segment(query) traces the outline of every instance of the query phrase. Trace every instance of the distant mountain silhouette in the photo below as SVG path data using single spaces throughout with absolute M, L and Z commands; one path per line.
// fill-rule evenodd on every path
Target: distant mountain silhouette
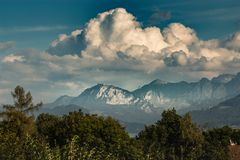
M 187 82 L 183 81 L 179 82 L 168 82 L 157 79 L 131 92 L 125 89 L 111 85 L 103 84 L 98 84 L 85 90 L 76 97 L 62 96 L 52 103 L 44 105 L 45 110 L 55 108 L 56 113 L 61 113 L 61 109 L 64 112 L 69 109 L 75 107 L 63 107 L 68 105 L 80 106 L 90 112 L 88 113 L 94 113 L 105 116 L 111 116 L 127 124 L 133 123 L 146 124 L 152 123 L 160 118 L 161 112 L 166 109 L 175 108 L 180 113 L 184 113 L 195 110 L 200 110 L 198 114 L 198 111 L 192 112 L 195 122 L 205 123 L 205 119 L 209 116 L 211 116 L 211 112 L 207 113 L 208 109 L 226 100 L 234 97 L 240 94 L 240 73 L 236 74 L 237 75 L 227 74 L 220 75 L 210 80 L 206 78 L 203 78 L 196 82 Z
M 215 106 L 209 109 L 204 110 L 196 111 L 191 112 L 193 119 L 196 123 L 200 124 L 206 127 L 219 127 L 227 125 L 234 127 L 240 127 L 240 95 L 222 102 Z

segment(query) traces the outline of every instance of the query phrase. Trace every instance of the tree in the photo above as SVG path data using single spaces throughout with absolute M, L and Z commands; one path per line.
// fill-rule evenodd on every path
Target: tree
M 204 151 L 202 157 L 202 159 L 207 160 L 225 160 L 230 159 L 228 146 L 230 145 L 230 140 L 232 139 L 233 133 L 233 129 L 232 129 L 229 127 L 226 126 L 221 128 L 216 128 L 203 132 L 205 141 L 204 144 Z M 235 134 L 234 136 L 240 136 Z
M 79 144 L 79 140 L 80 140 L 78 136 L 74 136 L 64 147 L 63 153 L 63 157 L 61 158 L 68 160 L 105 160 L 119 160 L 110 153 L 106 153 L 104 150 L 100 150 L 99 148 L 92 147 L 94 148 L 88 146 L 88 144 L 83 145 Z
M 61 122 L 61 118 L 57 116 L 48 114 L 49 113 L 41 113 L 37 118 L 35 123 L 37 128 L 38 134 L 46 138 L 51 147 L 55 147 L 57 142 L 61 141 L 64 139 L 60 139 L 63 137 L 59 137 L 57 131 L 60 130 L 59 126 Z
M 38 109 L 42 106 L 42 102 L 38 103 L 39 104 L 34 105 L 32 101 L 32 96 L 30 92 L 25 93 L 25 91 L 21 86 L 17 86 L 13 92 L 11 93 L 13 98 L 14 103 L 13 105 L 9 104 L 3 106 L 4 111 L 0 113 L 0 117 L 2 118 L 2 122 L 1 125 L 7 129 L 13 130 L 16 134 L 17 136 L 21 137 L 27 134 L 31 135 L 34 131 L 35 128 L 34 123 L 34 117 L 33 112 Z
M 162 159 L 171 160 L 193 160 L 200 158 L 202 150 L 203 139 L 202 132 L 192 123 L 191 116 L 188 114 L 182 117 L 175 112 L 177 111 L 173 109 L 171 110 L 167 110 L 162 113 L 162 119 L 155 124 L 151 126 L 146 127 L 145 130 L 140 133 L 137 139 L 142 142 L 142 146 L 144 146 L 144 151 L 147 158 L 151 159 L 164 160 Z
M 2 128 L 0 128 L 0 159 L 9 160 L 16 159 L 20 160 L 24 160 L 24 155 L 22 150 L 23 140 L 19 140 L 21 139 L 15 135 L 17 134 L 13 132 L 10 132 Z
M 81 156 L 91 155 L 95 158 L 92 159 L 97 159 L 96 157 L 102 157 L 99 159 L 106 159 L 106 155 L 120 159 L 127 160 L 138 160 L 141 153 L 133 144 L 129 136 L 122 126 L 115 120 L 107 116 L 107 118 L 95 115 L 84 114 L 81 112 L 72 112 L 67 115 L 62 116 L 64 117 L 59 117 L 47 114 L 43 114 L 39 115 L 36 121 L 37 128 L 39 134 L 43 137 L 52 145 L 49 146 L 54 147 L 59 146 L 61 149 L 65 147 L 67 156 L 78 156 L 74 154 L 77 149 L 77 153 L 81 153 Z

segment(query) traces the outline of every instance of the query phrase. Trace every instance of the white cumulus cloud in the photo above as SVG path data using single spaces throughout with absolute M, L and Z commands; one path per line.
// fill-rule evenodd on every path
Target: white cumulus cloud
M 9 55 L 4 57 L 2 61 L 2 62 L 7 63 L 19 62 L 23 62 L 24 60 L 24 56 L 11 54 Z
M 240 52 L 240 32 L 238 32 L 234 34 L 226 41 L 225 42 L 225 46 L 229 49 L 234 50 Z
M 206 41 L 200 39 L 194 30 L 179 23 L 173 23 L 162 30 L 156 27 L 149 27 L 145 28 L 138 22 L 134 16 L 122 8 L 118 8 L 100 14 L 95 18 L 91 19 L 82 30 L 77 30 L 72 32 L 71 35 L 60 35 L 58 39 L 53 42 L 47 51 L 51 54 L 60 56 L 67 55 L 78 55 L 82 60 L 89 61 L 89 64 L 98 64 L 99 67 L 108 68 L 112 68 L 112 63 L 115 64 L 113 68 L 124 69 L 127 67 L 131 70 L 141 70 L 148 73 L 151 73 L 164 68 L 169 67 L 189 66 L 189 67 L 201 70 L 216 70 L 216 66 L 224 66 L 223 64 L 235 62 L 240 59 L 239 48 L 240 45 L 239 40 L 239 33 L 237 33 L 221 45 L 224 42 L 214 39 Z
M 84 28 L 73 31 L 71 34 L 61 34 L 57 39 L 52 42 L 47 50 L 43 52 L 34 50 L 27 50 L 8 55 L 2 58 L 0 62 L 0 86 L 4 86 L 8 89 L 13 87 L 18 84 L 35 88 L 38 93 L 48 99 L 55 97 L 62 93 L 66 94 L 77 95 L 85 88 L 98 83 L 106 83 L 121 86 L 128 89 L 133 89 L 140 85 L 156 78 L 160 78 L 167 81 L 193 80 L 197 80 L 203 77 L 211 78 L 221 73 L 234 73 L 240 71 L 240 36 L 239 32 L 234 34 L 225 40 L 212 39 L 206 40 L 201 40 L 193 29 L 178 23 L 169 24 L 166 28 L 150 27 L 145 28 L 134 16 L 122 8 L 117 8 L 97 15 L 86 24 Z

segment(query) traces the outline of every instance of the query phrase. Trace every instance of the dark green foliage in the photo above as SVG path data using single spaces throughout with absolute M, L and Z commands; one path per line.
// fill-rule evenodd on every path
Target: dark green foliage
M 20 138 L 16 136 L 16 133 L 7 131 L 2 128 L 0 128 L 0 159 L 9 160 L 15 159 L 15 158 L 20 160 L 24 159 L 24 157 L 22 153 L 22 142 Z
M 30 92 L 25 93 L 25 91 L 22 87 L 18 86 L 17 86 L 12 94 L 13 99 L 14 103 L 13 105 L 3 105 L 3 107 L 4 111 L 0 113 L 0 116 L 2 119 L 1 125 L 5 127 L 5 129 L 9 129 L 13 131 L 18 135 L 16 136 L 23 136 L 27 134 L 32 134 L 34 131 L 34 117 L 31 113 L 36 110 L 43 105 L 40 103 L 36 104 L 38 105 L 34 105 L 32 101 L 32 97 Z
M 87 143 L 83 145 L 80 141 L 81 141 L 79 137 L 78 136 L 74 136 L 71 141 L 70 141 L 64 146 L 64 150 L 62 158 L 63 159 L 78 160 L 76 159 L 83 160 L 103 160 L 101 159 L 108 160 L 114 160 L 118 159 L 111 153 L 107 152 L 106 151 L 99 148 L 87 146 L 89 145 Z
M 205 149 L 203 155 L 203 159 L 210 160 L 226 160 L 229 158 L 228 151 L 228 147 L 230 143 L 230 140 L 232 140 L 233 132 L 234 131 L 230 128 L 228 127 L 224 127 L 222 128 L 214 129 L 204 132 L 205 142 L 204 147 Z
M 38 134 L 44 136 L 44 137 L 49 143 L 51 147 L 52 147 L 56 146 L 56 141 L 61 141 L 61 139 L 59 139 L 57 134 L 59 133 L 56 131 L 61 129 L 59 128 L 58 127 L 60 122 L 60 118 L 56 116 L 48 114 L 42 113 L 44 114 L 40 114 L 37 118 L 36 123 Z
M 103 160 L 226 160 L 230 157 L 228 147 L 231 141 L 240 145 L 240 130 L 227 127 L 203 131 L 192 123 L 191 116 L 187 114 L 183 116 L 178 115 L 174 109 L 162 112 L 162 119 L 153 125 L 145 127 L 143 131 L 139 133 L 138 138 L 130 138 L 128 134 L 122 126 L 115 120 L 109 117 L 103 117 L 95 115 L 84 114 L 80 111 L 76 112 L 70 112 L 69 114 L 60 117 L 48 114 L 40 114 L 36 120 L 31 112 L 40 107 L 41 103 L 33 106 L 31 92 L 26 93 L 22 87 L 17 86 L 12 95 L 14 99 L 14 105 L 3 105 L 4 110 L 1 114 L 0 129 L 0 159 L 9 160 Z
M 38 131 L 41 137 L 45 137 L 49 143 L 53 146 L 58 146 L 63 147 L 72 139 L 76 136 L 78 137 L 77 139 L 78 145 L 81 149 L 83 148 L 87 148 L 87 150 L 93 150 L 91 149 L 108 153 L 116 157 L 128 157 L 128 159 L 134 159 L 135 154 L 129 151 L 139 151 L 131 145 L 131 140 L 129 136 L 122 126 L 115 120 L 109 117 L 108 118 L 100 117 L 93 115 L 86 114 L 86 115 L 81 112 L 72 112 L 62 117 L 57 117 L 52 115 L 46 114 L 42 114 L 37 118 L 36 123 Z
M 144 147 L 144 153 L 153 159 L 157 159 L 162 160 L 160 159 L 175 160 L 180 160 L 184 159 L 185 160 L 198 159 L 201 154 L 202 150 L 203 136 L 198 128 L 191 123 L 191 118 L 188 114 L 183 117 L 177 115 L 175 109 L 172 110 L 164 111 L 162 114 L 162 120 L 158 121 L 156 124 L 145 128 L 146 129 L 139 134 L 138 140 L 142 142 Z
M 232 142 L 233 142 L 239 145 L 240 143 L 240 130 L 238 129 L 233 129 L 232 131 L 231 138 Z
M 9 160 L 15 160 L 13 159 L 22 160 L 50 160 L 51 151 L 48 144 L 42 139 L 41 138 L 27 135 L 25 136 L 19 137 L 16 133 L 8 131 L 4 131 L 0 128 L 0 159 Z

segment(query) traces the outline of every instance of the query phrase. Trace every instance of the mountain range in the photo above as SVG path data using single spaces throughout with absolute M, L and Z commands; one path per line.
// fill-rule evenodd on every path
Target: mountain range
M 222 127 L 227 125 L 232 127 L 236 127 L 239 128 L 240 126 L 240 94 L 236 96 L 220 103 L 212 108 L 201 110 L 192 111 L 191 114 L 194 122 L 198 123 L 200 125 L 208 128 L 215 127 Z
M 184 113 L 197 110 L 203 114 L 213 106 L 219 106 L 218 104 L 226 100 L 234 97 L 240 94 L 240 73 L 235 75 L 231 74 L 223 74 L 211 79 L 203 78 L 196 82 L 188 82 L 184 81 L 178 82 L 167 82 L 157 79 L 133 91 L 129 91 L 112 85 L 98 84 L 85 90 L 77 97 L 71 97 L 66 95 L 59 97 L 55 102 L 44 105 L 44 109 L 50 109 L 54 114 L 54 110 L 58 110 L 58 115 L 61 111 L 60 107 L 65 110 L 76 110 L 77 108 L 82 109 L 91 113 L 107 116 L 112 116 L 125 124 L 128 123 L 149 124 L 159 119 L 162 111 L 171 108 L 175 108 L 180 113 Z M 198 112 L 192 112 L 194 116 Z M 195 118 L 195 120 L 200 120 L 199 118 Z

